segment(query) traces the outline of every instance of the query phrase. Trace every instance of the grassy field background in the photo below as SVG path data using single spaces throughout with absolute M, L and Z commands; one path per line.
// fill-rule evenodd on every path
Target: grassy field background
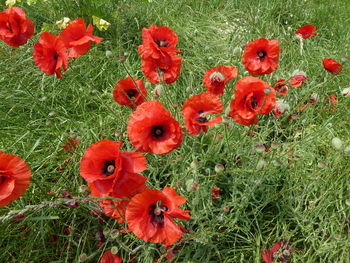
M 173 262 L 261 262 L 261 251 L 270 247 L 284 237 L 295 250 L 291 255 L 291 262 L 350 262 L 350 233 L 343 229 L 349 224 L 350 208 L 346 201 L 350 198 L 350 157 L 342 150 L 335 150 L 331 143 L 332 138 L 337 137 L 344 141 L 344 147 L 350 145 L 350 98 L 342 97 L 341 90 L 350 87 L 350 77 L 348 63 L 340 75 L 331 75 L 322 68 L 322 58 L 333 58 L 339 61 L 350 54 L 350 1 L 258 1 L 177 0 L 161 1 L 53 0 L 27 5 L 24 0 L 19 4 L 35 24 L 36 32 L 26 45 L 14 49 L 0 42 L 0 149 L 5 152 L 15 154 L 27 161 L 32 171 L 31 185 L 20 199 L 0 209 L 0 218 L 15 210 L 44 203 L 43 207 L 27 210 L 25 218 L 16 221 L 12 219 L 0 220 L 0 262 L 78 262 L 81 254 L 89 256 L 87 262 L 98 262 L 103 252 L 115 246 L 124 262 L 150 262 L 162 254 L 163 247 L 137 239 L 132 233 L 107 234 L 112 230 L 123 227 L 111 218 L 102 223 L 90 211 L 93 204 L 80 202 L 77 208 L 49 204 L 62 197 L 63 190 L 77 197 L 84 197 L 84 181 L 79 174 L 79 162 L 87 147 L 100 139 L 123 140 L 123 151 L 134 151 L 125 132 L 131 110 L 115 103 L 112 96 L 113 88 L 117 81 L 128 76 L 118 56 L 126 56 L 125 65 L 133 77 L 142 78 L 141 63 L 137 50 L 141 42 L 141 29 L 152 24 L 169 26 L 178 34 L 183 61 L 182 71 L 178 81 L 166 88 L 166 94 L 159 99 L 183 125 L 181 108 L 184 101 L 191 95 L 203 92 L 202 78 L 206 70 L 220 64 L 237 66 L 240 76 L 229 83 L 223 98 L 227 114 L 237 79 L 248 75 L 241 62 L 242 44 L 260 37 L 279 40 L 281 52 L 278 70 L 261 78 L 272 85 L 280 78 L 290 79 L 294 70 L 306 71 L 308 79 L 301 87 L 290 90 L 285 100 L 291 105 L 291 113 L 298 113 L 298 119 L 288 120 L 289 113 L 276 120 L 272 114 L 261 118 L 258 126 L 244 127 L 228 119 L 199 137 L 185 136 L 182 145 L 175 151 L 162 157 L 147 153 L 148 169 L 141 174 L 148 177 L 148 186 L 157 189 L 170 186 L 187 199 L 185 207 L 191 211 L 191 220 L 182 223 L 192 233 L 183 236 L 183 245 Z M 32 58 L 33 44 L 38 41 L 40 31 L 44 25 L 55 35 L 60 31 L 54 24 L 65 16 L 73 19 L 80 17 L 91 23 L 93 14 L 112 23 L 107 31 L 94 31 L 105 40 L 94 46 L 87 54 L 71 62 L 62 80 L 43 74 L 35 65 Z M 305 24 L 316 25 L 318 35 L 305 40 L 301 55 L 299 42 L 294 38 L 296 29 Z M 68 139 L 76 136 L 82 142 L 73 154 L 66 153 L 62 147 Z M 296 109 L 314 93 L 318 93 L 318 102 L 301 112 Z M 212 203 L 211 190 L 216 184 L 221 190 L 220 200 Z M 339 101 L 334 112 L 330 110 L 329 97 L 336 93 Z M 107 240 L 97 249 L 97 234 L 103 230 Z M 270 147 L 272 142 L 271 152 L 255 152 L 256 145 L 264 144 Z M 226 168 L 221 172 L 214 172 L 216 164 L 223 164 Z M 266 162 L 266 169 L 257 169 L 262 160 Z M 198 191 L 191 188 L 193 183 L 200 185 Z M 6 9 L 4 1 L 0 1 L 0 10 Z M 251 130 L 257 131 L 253 137 L 246 134 Z M 107 49 L 113 53 L 112 58 L 105 55 Z M 153 87 L 147 85 L 149 94 L 153 95 Z M 69 233 L 64 232 L 67 227 L 73 230 Z M 74 159 L 65 165 L 66 158 Z

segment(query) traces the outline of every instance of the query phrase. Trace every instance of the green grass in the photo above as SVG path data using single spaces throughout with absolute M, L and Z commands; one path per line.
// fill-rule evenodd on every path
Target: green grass
M 206 70 L 219 64 L 234 65 L 239 69 L 239 76 L 226 87 L 223 98 L 225 109 L 229 107 L 237 79 L 248 75 L 241 62 L 241 55 L 234 55 L 234 50 L 245 42 L 261 37 L 280 40 L 281 53 L 278 70 L 261 78 L 271 84 L 281 78 L 289 78 L 294 70 L 298 69 L 307 73 L 308 81 L 300 87 L 290 90 L 286 98 L 291 107 L 291 113 L 314 93 L 318 94 L 319 100 L 313 107 L 298 113 L 300 118 L 290 121 L 285 114 L 277 121 L 272 114 L 260 118 L 258 126 L 245 127 L 228 120 L 198 137 L 185 136 L 182 145 L 170 154 L 159 156 L 147 154 L 148 169 L 141 174 L 148 177 L 147 186 L 158 189 L 169 185 L 188 200 L 184 207 L 191 211 L 191 220 L 182 222 L 191 233 L 184 236 L 184 245 L 173 262 L 261 262 L 261 252 L 284 237 L 295 250 L 291 256 L 291 262 L 350 262 L 349 231 L 343 231 L 350 214 L 350 208 L 345 201 L 350 198 L 349 156 L 333 148 L 330 140 L 337 136 L 350 146 L 350 99 L 341 96 L 341 89 L 350 87 L 349 65 L 337 77 L 323 70 L 321 58 L 330 57 L 340 61 L 342 57 L 349 56 L 350 34 L 347 28 L 349 24 L 350 2 L 337 0 L 327 4 L 323 1 L 216 1 L 140 1 L 47 0 L 34 5 L 20 4 L 35 23 L 36 32 L 26 45 L 14 50 L 0 42 L 0 148 L 3 152 L 16 154 L 27 161 L 32 171 L 31 185 L 22 197 L 5 207 L 0 208 L 0 218 L 12 211 L 62 198 L 60 191 L 65 190 L 75 196 L 84 197 L 80 186 L 86 184 L 79 174 L 79 162 L 87 147 L 100 139 L 123 140 L 123 151 L 134 151 L 126 135 L 126 126 L 131 110 L 127 107 L 121 107 L 113 101 L 112 92 L 115 83 L 128 75 L 117 57 L 126 55 L 125 65 L 134 77 L 142 78 L 141 62 L 136 49 L 141 42 L 141 29 L 152 24 L 169 26 L 178 34 L 183 63 L 181 77 L 167 88 L 167 96 L 159 99 L 183 125 L 180 107 L 189 96 L 203 91 L 202 78 Z M 114 238 L 106 235 L 107 241 L 98 250 L 96 236 L 97 231 L 122 228 L 115 220 L 106 218 L 106 223 L 99 222 L 98 217 L 89 212 L 95 204 L 87 202 L 74 209 L 63 205 L 28 210 L 18 224 L 9 219 L 0 223 L 0 262 L 78 262 L 80 254 L 87 253 L 90 262 L 98 262 L 104 250 L 117 246 L 124 263 L 134 256 L 137 262 L 150 262 L 162 253 L 162 246 L 144 242 L 131 233 L 118 235 Z M 72 18 L 81 17 L 92 23 L 91 15 L 99 16 L 112 24 L 106 32 L 95 30 L 95 34 L 106 39 L 83 56 L 71 62 L 62 80 L 43 74 L 35 65 L 32 58 L 33 44 L 38 41 L 43 22 L 49 24 L 56 35 L 59 31 L 53 24 L 65 16 Z M 299 42 L 294 39 L 294 30 L 307 23 L 316 25 L 319 36 L 304 40 L 304 55 L 300 55 Z M 74 155 L 65 153 L 62 147 L 73 131 L 82 142 Z M 279 146 L 267 153 L 254 153 L 256 144 L 269 145 L 274 141 Z M 335 112 L 329 111 L 329 94 L 337 94 L 339 101 Z M 221 190 L 220 202 L 211 202 L 211 189 L 216 184 Z M 219 163 L 225 165 L 225 172 L 215 173 L 214 168 Z M 260 159 L 266 161 L 268 167 L 258 171 L 257 166 Z M 200 185 L 197 191 L 187 189 L 192 180 Z M 288 152 L 300 157 L 289 162 Z M 112 59 L 105 56 L 105 50 L 113 51 Z M 257 134 L 252 137 L 246 134 L 254 128 Z M 190 166 L 194 160 L 199 162 L 197 169 Z M 63 163 L 69 156 L 75 159 L 67 164 Z M 72 230 L 68 235 L 63 232 L 70 225 Z M 213 139 L 219 134 L 224 135 L 222 140 Z M 320 167 L 318 162 L 325 162 L 328 166 Z M 1 10 L 5 9 L 4 1 L 0 1 Z M 57 240 L 53 243 L 51 235 L 57 235 Z M 281 161 L 279 166 L 274 166 L 274 161 Z M 149 86 L 148 90 L 151 95 L 154 88 Z M 172 105 L 168 101 L 176 102 L 180 106 Z M 57 193 L 48 196 L 49 190 Z

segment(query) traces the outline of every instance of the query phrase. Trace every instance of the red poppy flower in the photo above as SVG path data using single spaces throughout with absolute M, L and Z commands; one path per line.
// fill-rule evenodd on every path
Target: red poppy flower
M 17 7 L 13 7 L 5 10 L 0 13 L 0 40 L 3 40 L 7 44 L 13 47 L 18 47 L 26 43 L 30 37 L 34 34 L 34 25 L 31 19 L 27 18 L 25 12 L 21 8 Z
M 112 250 L 107 250 L 109 251 L 105 251 L 100 261 L 100 263 L 120 263 L 122 262 L 122 258 L 117 255 L 114 254 L 110 251 Z
M 134 81 L 131 77 L 127 77 L 127 78 L 121 80 L 117 82 L 116 86 L 114 88 L 113 95 L 114 99 L 118 104 L 123 105 L 127 105 L 134 110 L 135 106 L 135 105 L 139 105 L 143 103 L 146 99 L 145 99 L 147 96 L 147 92 L 141 79 L 134 79 Z M 136 82 L 137 88 L 135 85 Z
M 0 151 L 0 207 L 4 206 L 19 198 L 25 191 L 28 187 L 30 182 L 31 172 L 29 167 L 25 161 L 19 157 L 15 155 L 9 154 L 4 153 Z
M 333 74 L 339 74 L 343 69 L 342 65 L 335 60 L 333 59 L 328 58 L 324 58 L 322 61 L 323 63 L 323 67 L 329 72 Z
M 97 44 L 99 43 L 104 39 L 99 37 L 93 36 L 93 28 L 91 24 L 86 28 L 84 19 L 78 18 L 73 21 L 59 34 L 59 38 L 64 42 L 66 47 L 69 48 L 69 57 L 74 58 L 78 57 L 88 52 L 91 46 L 91 42 L 95 42 Z
M 143 187 L 146 179 L 142 176 L 136 174 L 146 169 L 146 160 L 144 156 L 135 152 L 120 152 L 121 140 L 117 143 L 109 140 L 102 140 L 91 145 L 85 152 L 80 163 L 80 175 L 88 182 L 92 184 L 88 185 L 94 196 L 103 197 L 108 195 L 112 192 L 118 193 L 118 197 L 130 196 L 130 192 L 135 190 L 139 187 Z
M 241 79 L 237 82 L 236 87 L 235 96 L 231 103 L 230 107 L 230 111 L 229 115 L 238 123 L 244 125 L 258 124 L 258 114 L 268 114 L 274 106 L 276 102 L 276 94 L 275 90 L 270 87 L 267 83 L 263 81 L 258 78 L 248 76 Z
M 186 199 L 178 195 L 174 189 L 166 186 L 163 191 L 155 190 L 147 190 L 133 197 L 127 207 L 126 214 L 126 221 L 130 230 L 139 238 L 145 241 L 149 241 L 155 243 L 163 243 L 167 246 L 171 245 L 178 241 L 181 237 L 183 232 L 179 226 L 174 223 L 173 218 L 185 219 L 186 220 L 190 219 L 189 211 L 178 208 L 181 205 L 186 202 Z
M 236 77 L 238 72 L 237 68 L 233 66 L 224 66 L 220 65 L 218 66 L 208 70 L 205 74 L 203 78 L 203 83 L 207 91 L 215 94 L 219 95 L 223 94 L 223 90 L 226 85 L 231 79 Z
M 263 262 L 268 263 L 273 263 L 274 261 L 274 259 L 278 259 L 281 262 L 288 262 L 290 253 L 292 253 L 294 251 L 292 247 L 288 245 L 284 239 L 283 239 L 274 244 L 271 249 L 263 250 L 262 253 L 262 258 Z
M 285 82 L 284 83 L 285 79 L 281 79 L 275 82 L 275 84 L 274 89 L 279 92 L 280 95 L 282 96 L 286 96 L 286 95 L 288 91 L 288 86 Z
M 259 75 L 268 74 L 274 71 L 278 67 L 278 63 L 279 55 L 280 50 L 278 45 L 280 41 L 274 40 L 268 40 L 264 38 L 260 38 L 248 43 L 245 48 L 242 58 L 242 62 L 249 73 L 253 75 Z
M 220 193 L 221 190 L 216 186 L 214 186 L 214 188 L 212 190 L 212 201 L 215 201 L 213 202 L 219 201 Z
M 164 59 L 168 59 L 168 54 L 181 53 L 180 51 L 175 48 L 178 41 L 178 37 L 173 30 L 165 26 L 158 27 L 154 25 L 150 25 L 150 28 L 142 28 L 142 45 L 139 46 L 138 50 L 140 54 L 141 59 L 146 60 L 150 59 L 157 60 Z
M 301 74 L 298 74 L 294 76 L 289 80 L 289 84 L 293 87 L 295 88 L 300 86 L 307 80 L 307 76 L 306 78 L 305 76 Z
M 127 133 L 130 141 L 137 150 L 143 152 L 151 152 L 157 154 L 163 154 L 168 153 L 177 148 L 178 148 L 182 141 L 183 137 L 183 133 L 180 125 L 163 106 L 159 101 L 147 101 L 142 104 L 131 114 L 127 129 Z
M 168 59 L 164 60 L 158 60 L 148 59 L 142 61 L 142 71 L 145 76 L 150 83 L 157 84 L 161 82 L 168 84 L 175 82 L 178 78 L 180 74 L 182 62 L 181 58 L 175 55 L 170 55 L 166 55 Z
M 308 25 L 305 25 L 299 28 L 296 32 L 296 34 L 300 34 L 302 37 L 302 38 L 306 39 L 313 35 L 317 35 L 317 33 L 315 33 L 316 29 L 316 27 L 310 24 L 306 24 Z
M 219 96 L 207 92 L 196 95 L 191 96 L 184 104 L 182 109 L 182 113 L 184 120 L 186 129 L 188 133 L 192 136 L 198 136 L 201 130 L 207 133 L 207 126 L 212 126 L 222 121 L 222 117 L 218 116 L 211 120 L 207 120 L 207 115 L 214 114 L 220 114 L 223 110 L 223 105 L 219 97 Z
M 48 32 L 43 32 L 40 36 L 40 40 L 34 46 L 34 50 L 33 55 L 34 61 L 38 68 L 46 74 L 51 75 L 55 73 L 58 78 L 62 78 L 60 67 L 63 67 L 64 71 L 66 71 L 68 66 L 69 59 L 68 55 L 67 50 L 63 41 L 56 36 Z

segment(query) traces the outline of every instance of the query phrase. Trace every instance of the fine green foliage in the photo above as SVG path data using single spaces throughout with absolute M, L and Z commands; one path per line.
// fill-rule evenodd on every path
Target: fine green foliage
M 165 155 L 145 154 L 149 168 L 141 174 L 148 178 L 147 184 L 150 188 L 161 189 L 166 186 L 172 187 L 188 200 L 182 208 L 191 210 L 191 220 L 180 222 L 191 232 L 183 235 L 182 246 L 173 262 L 261 262 L 261 252 L 283 238 L 295 249 L 290 258 L 291 262 L 350 262 L 350 232 L 343 229 L 349 225 L 350 207 L 346 201 L 350 196 L 350 156 L 343 151 L 350 143 L 350 98 L 341 96 L 341 90 L 350 87 L 349 64 L 345 64 L 342 74 L 332 75 L 322 67 L 322 58 L 333 58 L 339 61 L 350 54 L 350 34 L 348 27 L 350 20 L 350 5 L 348 0 L 335 0 L 330 3 L 318 0 L 301 1 L 235 0 L 230 1 L 170 0 L 166 1 L 120 0 L 47 0 L 28 5 L 23 1 L 19 5 L 35 23 L 35 34 L 26 44 L 16 49 L 0 42 L 0 150 L 20 156 L 30 165 L 32 173 L 31 185 L 21 198 L 0 209 L 0 262 L 79 262 L 79 256 L 84 253 L 88 256 L 87 262 L 98 262 L 103 252 L 115 246 L 124 262 L 151 262 L 160 255 L 160 262 L 166 262 L 163 246 L 144 242 L 131 233 L 111 231 L 125 228 L 114 219 L 90 213 L 97 205 L 86 196 L 86 183 L 79 174 L 79 162 L 88 146 L 102 139 L 123 140 L 122 151 L 134 151 L 125 131 L 131 110 L 115 103 L 112 96 L 113 88 L 117 81 L 128 76 L 123 64 L 134 78 L 142 78 L 141 63 L 137 50 L 141 42 L 141 29 L 152 24 L 170 26 L 179 37 L 178 49 L 182 51 L 183 63 L 180 78 L 174 83 L 165 87 L 165 94 L 158 98 L 182 125 L 181 106 L 188 97 L 204 91 L 202 78 L 206 70 L 217 65 L 232 65 L 238 68 L 239 76 L 228 84 L 222 97 L 227 115 L 237 79 L 248 75 L 241 62 L 242 44 L 260 37 L 279 40 L 281 52 L 278 69 L 271 74 L 259 77 L 271 85 L 280 78 L 290 79 L 294 70 L 304 71 L 308 78 L 302 86 L 290 89 L 285 99 L 292 109 L 278 120 L 272 115 L 260 116 L 259 125 L 245 127 L 228 118 L 198 137 L 185 136 L 182 144 L 177 150 Z M 54 22 L 66 17 L 73 19 L 80 17 L 92 24 L 92 15 L 105 19 L 112 25 L 105 31 L 94 30 L 94 34 L 105 39 L 99 45 L 94 44 L 88 53 L 71 62 L 61 81 L 53 75 L 44 75 L 34 64 L 32 54 L 42 28 L 48 27 L 53 34 L 60 33 Z M 295 31 L 304 24 L 315 24 L 318 35 L 304 40 L 302 50 L 299 41 L 295 39 Z M 71 136 L 76 136 L 82 141 L 74 153 L 66 153 L 62 147 Z M 77 208 L 66 206 L 61 191 L 65 191 L 82 200 Z M 297 108 L 315 92 L 318 96 L 317 103 L 303 110 Z M 28 206 L 23 219 L 2 218 Z M 344 148 L 339 150 L 332 147 L 331 139 L 338 136 L 344 143 Z M 213 202 L 211 198 L 213 186 L 221 188 L 219 201 Z M 107 240 L 98 248 L 97 231 L 103 231 Z M 263 144 L 270 148 L 269 152 L 258 153 L 255 146 Z M 340 101 L 331 105 L 328 98 L 335 93 Z M 154 85 L 146 84 L 150 97 L 154 96 Z M 224 171 L 214 172 L 216 164 L 224 164 Z M 299 117 L 288 121 L 288 115 L 296 113 Z M 106 57 L 106 50 L 112 51 L 113 57 Z M 0 11 L 6 8 L 4 0 L 0 4 Z M 119 56 L 126 56 L 125 62 L 119 61 Z M 193 184 L 199 184 L 198 190 L 193 190 Z M 262 160 L 266 165 L 260 170 Z

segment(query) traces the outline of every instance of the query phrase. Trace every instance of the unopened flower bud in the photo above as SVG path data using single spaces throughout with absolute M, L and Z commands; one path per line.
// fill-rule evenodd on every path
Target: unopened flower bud
M 108 49 L 105 53 L 105 54 L 107 58 L 111 58 L 113 55 L 113 53 L 109 50 Z
M 216 173 L 219 173 L 224 171 L 225 169 L 224 165 L 222 164 L 216 164 L 214 169 Z
M 118 236 L 119 232 L 118 229 L 112 229 L 110 232 L 110 236 L 113 240 L 114 239 Z
M 350 155 L 350 145 L 348 146 L 346 146 L 344 150 L 344 152 L 346 155 Z
M 327 167 L 327 163 L 322 161 L 320 161 L 319 163 L 318 161 L 318 166 L 319 168 L 323 168 Z
M 265 152 L 265 146 L 263 144 L 259 144 L 255 146 L 255 150 L 257 153 L 261 153 Z
M 111 249 L 111 253 L 114 255 L 116 255 L 118 252 L 118 248 L 115 246 L 114 245 Z
M 343 146 L 343 142 L 340 138 L 336 137 L 334 137 L 331 142 L 333 146 L 336 150 L 340 150 Z
M 163 85 L 159 84 L 155 86 L 155 93 L 157 97 L 158 95 L 158 97 L 164 94 L 164 89 Z
M 350 96 L 350 88 L 346 88 L 342 90 L 342 96 L 346 97 Z
M 193 169 L 197 169 L 199 166 L 199 162 L 197 160 L 193 160 L 190 165 L 191 168 Z
M 83 262 L 87 260 L 88 257 L 86 253 L 83 253 L 79 255 L 79 262 Z
M 270 88 L 265 88 L 264 91 L 265 94 L 268 95 L 269 95 L 271 91 Z
M 257 164 L 256 168 L 257 170 L 261 170 L 265 168 L 266 168 L 267 164 L 263 159 L 260 159 Z
M 238 46 L 234 48 L 233 53 L 234 56 L 241 56 L 242 48 Z

